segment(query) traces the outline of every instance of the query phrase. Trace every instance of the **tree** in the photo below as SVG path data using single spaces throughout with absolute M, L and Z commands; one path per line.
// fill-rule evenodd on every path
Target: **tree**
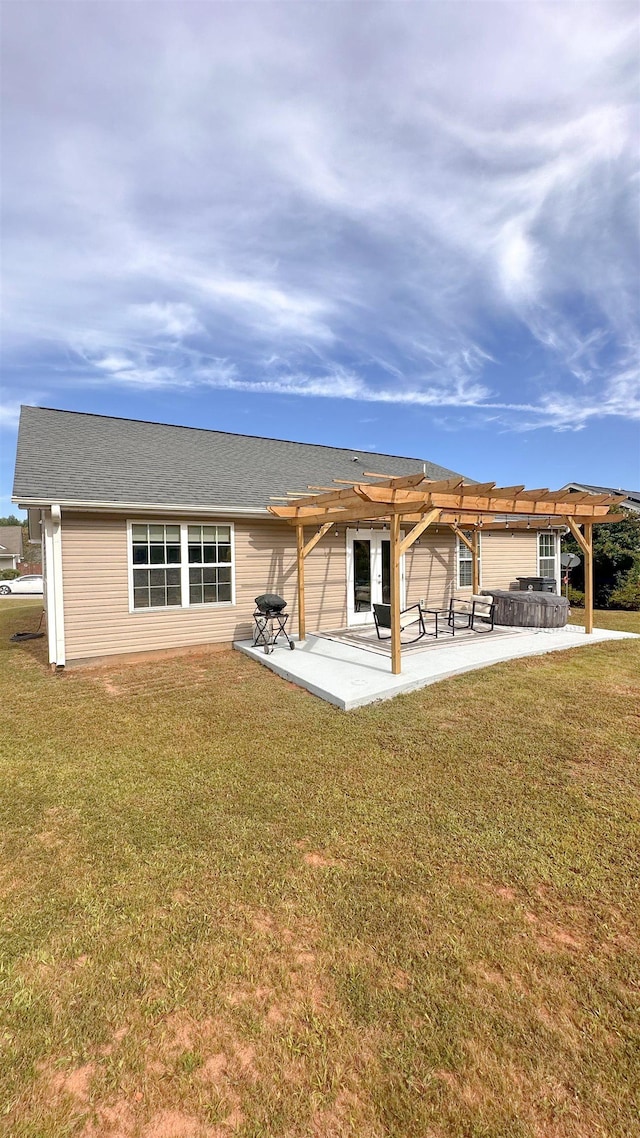
M 633 586 L 640 581 L 640 515 L 631 511 L 615 511 L 625 513 L 624 521 L 600 525 L 594 524 L 593 531 L 594 575 L 594 603 L 596 608 L 608 608 L 610 603 L 615 607 L 616 597 L 611 595 L 622 589 L 625 596 L 628 590 L 633 595 Z M 580 555 L 580 565 L 571 571 L 571 584 L 574 589 L 584 590 L 584 555 L 572 535 L 568 534 L 563 540 L 563 550 Z
M 17 518 L 15 515 L 10 515 L 7 517 L 0 517 L 0 526 L 18 526 L 22 527 L 25 523 L 25 520 Z

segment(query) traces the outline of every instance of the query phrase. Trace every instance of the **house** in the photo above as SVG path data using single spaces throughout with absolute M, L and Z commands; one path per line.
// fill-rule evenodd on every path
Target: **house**
M 640 491 L 634 491 L 616 488 L 603 487 L 585 484 L 580 484 L 576 482 L 571 482 L 561 489 L 576 493 L 581 493 L 586 492 L 594 495 L 609 494 L 622 496 L 623 500 L 619 504 L 621 508 L 629 510 L 636 513 L 640 513 Z
M 480 587 L 508 588 L 518 576 L 549 576 L 560 581 L 558 534 L 566 528 L 566 508 L 545 491 L 524 492 L 522 487 L 501 488 L 487 498 L 492 483 L 480 485 L 427 460 L 383 454 L 45 408 L 21 408 L 13 499 L 42 527 L 49 658 L 54 667 L 121 654 L 230 643 L 251 637 L 255 596 L 270 590 L 287 598 L 291 629 L 324 631 L 370 621 L 375 600 L 407 605 L 420 600 L 442 607 L 457 590 L 469 592 Z M 608 510 L 599 500 L 582 494 L 571 508 L 578 522 L 581 508 L 591 518 Z M 412 530 L 411 502 L 422 494 L 420 524 Z M 317 524 L 314 512 L 336 499 Z M 432 509 L 437 489 L 442 508 Z M 589 508 L 576 504 L 589 497 Z
M 21 526 L 0 526 L 0 571 L 5 570 L 17 570 L 19 561 L 22 559 L 22 530 Z

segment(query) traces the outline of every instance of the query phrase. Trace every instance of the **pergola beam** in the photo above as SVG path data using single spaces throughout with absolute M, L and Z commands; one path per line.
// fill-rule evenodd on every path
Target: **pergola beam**
M 400 490 L 394 488 L 372 487 L 360 484 L 356 487 L 294 500 L 283 506 L 268 506 L 269 511 L 280 518 L 311 525 L 320 524 L 325 520 L 363 520 L 398 513 L 402 514 L 423 513 L 429 509 L 438 508 L 462 516 L 472 514 L 488 515 L 486 521 L 495 515 L 510 516 L 561 518 L 568 516 L 595 521 L 605 521 L 610 506 L 618 503 L 621 499 L 610 497 L 607 502 L 597 504 L 559 501 L 518 496 L 511 498 L 497 498 L 493 495 L 477 496 L 466 493 Z
M 299 510 L 294 506 L 279 506 L 267 507 L 272 514 L 295 525 L 300 524 L 311 526 L 320 525 L 327 521 L 339 524 L 344 522 L 387 519 L 394 514 L 400 514 L 405 521 L 418 521 L 429 508 L 438 508 L 442 510 L 442 520 L 468 526 L 493 523 L 515 525 L 519 517 L 530 522 L 531 527 L 542 528 L 549 524 L 564 524 L 567 515 L 566 506 L 558 505 L 555 510 L 541 507 L 537 512 L 529 505 L 513 508 L 513 503 L 500 503 L 498 508 L 467 504 L 461 507 L 446 499 L 437 501 L 388 503 L 366 503 L 355 498 L 344 504 L 342 509 Z M 621 515 L 610 515 L 604 505 L 589 513 L 579 506 L 573 517 L 580 525 L 587 521 L 601 523 L 621 520 Z
M 303 547 L 303 557 L 306 558 L 316 545 L 331 527 L 332 523 L 330 522 L 326 522 Z M 303 529 L 305 527 L 299 527 Z
M 587 543 L 584 537 L 575 521 L 572 517 L 567 516 L 565 519 L 574 538 L 586 556 L 588 549 Z
M 474 596 L 479 593 L 479 528 L 475 525 L 471 530 L 471 538 L 469 539 L 455 523 L 449 526 L 454 533 L 467 547 L 470 551 L 472 556 L 472 592 Z
M 422 472 L 401 476 L 393 476 L 365 471 L 363 476 L 383 480 L 392 483 L 394 487 L 413 486 L 417 485 L 426 480 L 426 475 Z
M 473 544 L 471 540 L 462 532 L 456 523 L 453 523 L 449 525 L 451 529 L 454 533 L 469 549 L 473 554 Z
M 431 524 L 439 519 L 441 512 L 439 509 L 433 509 L 424 515 L 421 521 L 417 522 L 410 531 L 400 542 L 400 555 L 403 556 L 421 535 Z

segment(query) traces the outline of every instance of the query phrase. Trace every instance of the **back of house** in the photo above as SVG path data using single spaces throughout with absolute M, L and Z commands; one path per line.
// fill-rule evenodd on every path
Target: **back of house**
M 268 507 L 295 494 L 388 476 L 423 473 L 426 479 L 450 479 L 456 473 L 429 460 L 38 407 L 21 408 L 13 499 L 42 531 L 49 660 L 57 667 L 114 655 L 232 643 L 250 638 L 256 596 L 270 591 L 286 598 L 292 631 L 297 627 L 296 529 L 270 513 Z M 371 622 L 373 603 L 389 600 L 389 533 L 384 523 L 332 524 L 307 558 L 305 590 L 307 630 L 326 631 Z M 469 546 L 447 525 L 435 525 L 407 552 L 402 565 L 402 603 L 444 607 L 452 595 L 472 590 Z M 560 581 L 558 528 L 538 519 L 530 529 L 495 530 L 479 535 L 480 585 L 489 588 L 508 588 L 517 577 L 544 576 Z

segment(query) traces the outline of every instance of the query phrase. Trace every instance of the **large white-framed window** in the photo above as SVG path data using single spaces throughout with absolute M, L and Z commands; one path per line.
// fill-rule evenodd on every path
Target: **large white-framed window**
M 188 544 L 189 605 L 231 603 L 233 590 L 232 573 L 232 546 L 230 525 L 189 524 L 187 528 Z
M 180 607 L 185 608 L 233 605 L 235 601 L 234 558 L 234 531 L 232 523 L 169 523 L 141 520 L 127 521 L 129 584 L 129 612 L 139 612 Z
M 472 553 L 468 546 L 457 536 L 456 540 L 457 588 L 471 588 L 473 584 L 473 560 Z M 478 561 L 478 569 L 479 585 L 481 582 L 482 567 L 481 554 L 481 536 L 479 532 L 477 535 Z M 472 534 L 465 531 L 465 536 L 471 539 Z
M 554 578 L 557 578 L 556 565 L 557 539 L 555 532 L 541 531 L 538 535 L 538 576 Z
M 181 605 L 181 537 L 179 524 L 132 523 L 130 531 L 130 553 L 132 565 L 132 589 L 131 604 L 134 609 L 163 608 Z

